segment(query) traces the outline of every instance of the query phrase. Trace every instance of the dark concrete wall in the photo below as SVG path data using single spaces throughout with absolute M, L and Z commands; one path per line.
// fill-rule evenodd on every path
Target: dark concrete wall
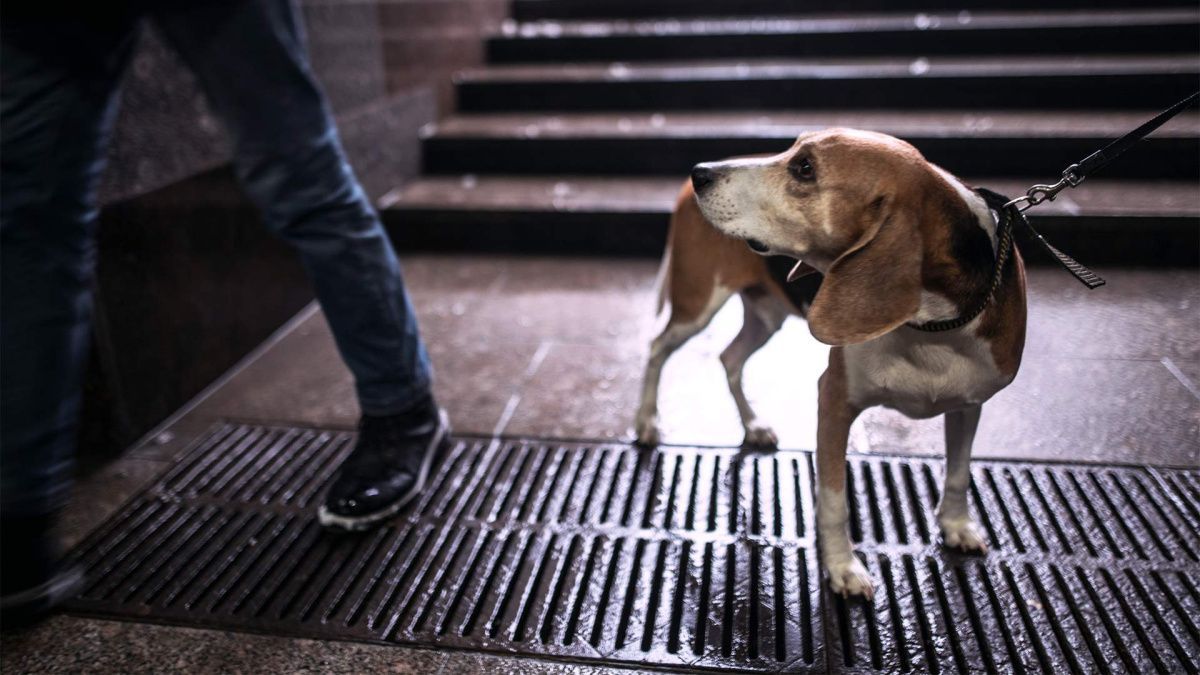
M 427 87 L 433 90 L 442 115 L 454 108 L 452 78 L 456 71 L 483 63 L 485 57 L 484 38 L 489 32 L 496 32 L 509 15 L 511 2 L 506 0 L 383 0 L 379 4 L 382 43 L 388 91 L 398 92 Z
M 86 455 L 104 455 L 126 447 L 213 381 L 313 298 L 310 288 L 291 250 L 265 232 L 229 170 L 231 148 L 226 134 L 200 94 L 194 78 L 151 26 L 144 32 L 123 83 L 122 104 L 101 185 L 96 337 L 87 384 L 82 437 Z M 420 166 L 418 130 L 450 109 L 449 83 L 452 71 L 482 60 L 482 34 L 497 25 L 507 7 L 507 0 L 304 0 L 302 4 L 313 66 L 333 108 L 348 158 L 372 200 L 415 175 Z
M 419 164 L 418 128 L 436 118 L 438 111 L 434 104 L 436 77 L 409 81 L 403 86 L 389 86 L 385 58 L 383 17 L 395 14 L 383 6 L 413 3 L 339 0 L 308 0 L 300 5 L 306 22 L 311 62 L 335 113 L 349 157 L 373 198 L 415 174 Z M 101 202 L 107 204 L 133 198 L 228 163 L 232 152 L 226 133 L 208 107 L 192 75 L 150 24 L 142 31 L 136 53 L 123 81 L 121 107 L 109 152 L 109 165 L 101 181 Z M 393 67 L 441 72 L 441 67 L 392 60 Z M 456 5 L 455 0 L 447 0 L 436 4 Z M 419 52 L 407 56 L 414 59 L 422 58 Z

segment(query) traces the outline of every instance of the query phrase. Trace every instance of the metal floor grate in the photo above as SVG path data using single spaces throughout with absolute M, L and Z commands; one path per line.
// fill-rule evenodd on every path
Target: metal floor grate
M 325 484 L 354 439 L 349 432 L 227 424 L 215 428 L 160 480 L 116 514 L 74 552 L 88 569 L 90 585 L 70 608 L 81 613 L 311 637 L 429 645 L 615 663 L 746 671 L 1051 672 L 1196 672 L 1200 651 L 1200 471 L 975 461 L 971 496 L 993 549 L 984 559 L 942 552 L 932 514 L 940 483 L 940 463 L 910 458 L 853 457 L 848 464 L 853 536 L 878 585 L 874 603 L 846 602 L 827 591 L 818 565 L 813 530 L 811 454 L 677 448 L 648 452 L 621 445 L 458 439 L 416 507 L 387 527 L 359 536 L 335 536 L 319 530 L 312 515 Z

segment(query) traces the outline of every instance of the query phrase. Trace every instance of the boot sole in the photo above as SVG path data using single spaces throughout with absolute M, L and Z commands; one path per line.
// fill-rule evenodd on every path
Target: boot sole
M 367 530 L 380 523 L 393 517 L 406 507 L 410 502 L 424 490 L 430 470 L 439 450 L 449 437 L 449 423 L 448 416 L 444 409 L 439 409 L 439 421 L 438 428 L 426 448 L 424 458 L 412 489 L 402 497 L 384 509 L 359 516 L 346 516 L 331 512 L 323 504 L 318 510 L 318 521 L 321 526 L 334 530 L 346 532 L 358 532 Z

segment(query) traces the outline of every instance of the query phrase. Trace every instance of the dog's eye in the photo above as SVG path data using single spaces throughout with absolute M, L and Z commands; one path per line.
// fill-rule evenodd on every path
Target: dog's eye
M 794 179 L 807 181 L 812 180 L 815 176 L 815 171 L 808 157 L 804 157 L 790 164 L 789 169 Z

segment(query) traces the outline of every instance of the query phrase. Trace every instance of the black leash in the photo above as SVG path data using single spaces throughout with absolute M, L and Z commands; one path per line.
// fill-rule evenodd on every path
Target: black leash
M 908 325 L 916 329 L 929 332 L 938 332 L 956 329 L 967 324 L 983 312 L 990 303 L 999 287 L 1003 270 L 1009 258 L 1014 224 L 1019 225 L 1072 275 L 1090 289 L 1105 285 L 1105 280 L 1049 243 L 1028 221 L 1023 212 L 1045 201 L 1052 201 L 1063 189 L 1076 187 L 1090 175 L 1107 165 L 1196 101 L 1200 92 L 1195 92 L 1140 126 L 1064 170 L 1061 180 L 1052 185 L 1035 184 L 1022 196 L 1011 200 L 981 187 L 978 192 L 1000 216 L 997 232 L 997 253 L 991 282 L 986 294 L 972 306 L 971 310 L 956 318 Z
M 1011 200 L 1010 205 L 1016 205 L 1019 210 L 1023 211 L 1044 201 L 1052 201 L 1060 191 L 1068 187 L 1076 187 L 1091 174 L 1107 165 L 1193 103 L 1200 97 L 1200 90 L 1187 97 L 1140 126 L 1064 170 L 1060 181 L 1052 185 L 1034 185 L 1021 197 Z
M 1101 149 L 1065 169 L 1060 180 L 1054 185 L 1034 185 L 1022 196 L 1012 200 L 1005 205 L 1005 209 L 1012 208 L 1020 213 L 1045 201 L 1053 201 L 1059 192 L 1069 187 L 1074 188 L 1093 173 L 1106 166 L 1172 118 L 1193 104 L 1200 96 L 1200 92 L 1196 92 L 1175 104 L 1130 132 L 1113 141 Z M 1022 214 L 1019 220 L 1027 232 L 1070 273 L 1091 289 L 1104 285 L 1103 279 L 1052 245 L 1028 223 Z

